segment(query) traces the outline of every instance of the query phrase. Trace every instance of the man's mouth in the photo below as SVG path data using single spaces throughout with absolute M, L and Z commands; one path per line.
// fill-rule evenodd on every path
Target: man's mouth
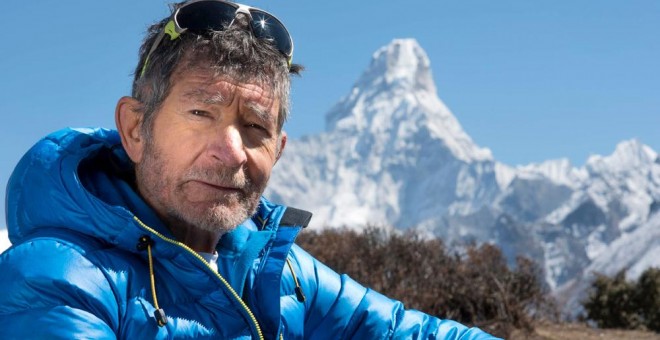
M 243 190 L 244 189 L 234 184 L 215 183 L 203 180 L 193 180 L 190 182 L 195 182 L 204 186 L 207 187 L 217 190 L 221 191 L 234 192 L 242 192 Z

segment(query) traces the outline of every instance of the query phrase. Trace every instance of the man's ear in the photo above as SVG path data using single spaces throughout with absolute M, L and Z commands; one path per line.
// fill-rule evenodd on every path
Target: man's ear
M 120 98 L 117 104 L 115 114 L 115 121 L 117 129 L 120 135 L 122 144 L 130 159 L 135 163 L 139 163 L 142 159 L 145 146 L 145 140 L 142 131 L 143 116 L 139 109 L 141 104 L 134 98 L 126 96 Z
M 279 138 L 279 143 L 278 147 L 277 152 L 275 163 L 279 160 L 282 154 L 286 144 L 287 140 L 287 135 L 285 131 L 281 131 L 281 134 Z

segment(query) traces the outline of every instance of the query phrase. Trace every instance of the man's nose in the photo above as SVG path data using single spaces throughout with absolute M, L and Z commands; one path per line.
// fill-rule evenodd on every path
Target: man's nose
M 247 160 L 247 155 L 244 148 L 243 139 L 241 133 L 233 126 L 227 126 L 222 128 L 220 132 L 213 137 L 213 140 L 209 149 L 210 155 L 217 161 L 228 167 L 235 168 L 239 167 L 245 164 Z

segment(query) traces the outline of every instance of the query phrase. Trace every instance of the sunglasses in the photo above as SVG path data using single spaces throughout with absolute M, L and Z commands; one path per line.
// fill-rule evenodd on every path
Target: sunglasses
M 183 32 L 191 32 L 195 34 L 205 34 L 211 31 L 223 31 L 232 25 L 239 12 L 248 16 L 251 30 L 255 37 L 259 39 L 265 39 L 274 45 L 287 59 L 288 65 L 291 66 L 293 50 L 293 41 L 288 31 L 281 21 L 271 14 L 260 9 L 240 4 L 218 0 L 193 0 L 178 8 L 157 37 L 150 49 L 140 73 L 140 78 L 145 73 L 150 57 L 163 40 L 166 34 L 170 36 L 170 40 L 176 40 Z

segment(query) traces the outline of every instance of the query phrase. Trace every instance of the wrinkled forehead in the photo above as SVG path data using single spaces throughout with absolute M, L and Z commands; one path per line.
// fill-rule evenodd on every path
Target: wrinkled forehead
M 211 105 L 219 104 L 226 105 L 239 98 L 244 105 L 259 113 L 277 115 L 279 108 L 279 102 L 271 84 L 258 77 L 247 77 L 233 74 L 211 66 L 196 64 L 185 68 L 177 69 L 173 74 L 171 79 L 172 87 L 177 89 L 177 93 L 182 99 L 193 102 Z

